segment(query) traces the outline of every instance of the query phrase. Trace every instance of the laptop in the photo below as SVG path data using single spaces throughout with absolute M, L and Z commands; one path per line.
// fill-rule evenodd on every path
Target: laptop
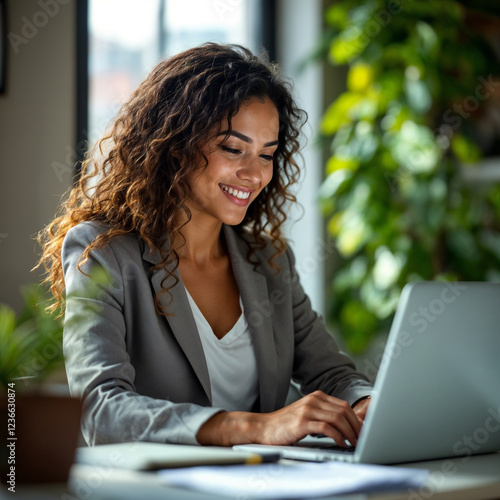
M 465 461 L 472 455 L 500 451 L 500 283 L 470 282 L 416 282 L 405 285 L 401 295 L 375 383 L 375 390 L 355 449 L 341 450 L 331 439 L 308 437 L 292 446 L 240 445 L 237 449 L 264 453 L 268 451 L 279 452 L 282 458 L 319 461 L 338 460 L 361 463 L 388 464 L 457 457 Z

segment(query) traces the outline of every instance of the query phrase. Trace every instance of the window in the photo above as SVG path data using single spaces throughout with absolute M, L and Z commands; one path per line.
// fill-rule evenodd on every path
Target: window
M 258 48 L 258 31 L 255 24 L 262 3 L 252 0 L 88 0 L 88 121 L 85 136 L 91 145 L 102 135 L 107 125 L 123 103 L 159 60 L 207 41 L 242 44 L 252 49 Z

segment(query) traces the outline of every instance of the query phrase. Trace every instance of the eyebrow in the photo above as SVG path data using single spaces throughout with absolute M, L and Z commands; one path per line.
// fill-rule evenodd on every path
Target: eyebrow
M 219 133 L 219 136 L 225 136 L 229 135 L 234 136 L 245 142 L 249 144 L 251 144 L 254 142 L 253 139 L 237 131 L 233 130 L 230 131 L 226 130 Z M 271 141 L 264 144 L 264 147 L 268 147 L 280 144 L 278 140 L 274 140 L 276 141 Z

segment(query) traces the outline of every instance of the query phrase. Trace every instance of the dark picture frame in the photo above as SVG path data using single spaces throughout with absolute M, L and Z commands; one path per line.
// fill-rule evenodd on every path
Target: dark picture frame
M 5 0 L 0 0 L 0 94 L 5 93 L 6 81 L 6 62 L 7 52 L 6 48 L 7 40 L 7 30 L 6 13 L 6 9 Z

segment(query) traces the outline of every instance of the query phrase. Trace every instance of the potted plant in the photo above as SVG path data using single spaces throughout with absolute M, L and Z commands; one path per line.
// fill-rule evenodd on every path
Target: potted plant
M 321 125 L 322 136 L 329 149 L 325 179 L 320 192 L 322 207 L 327 220 L 327 231 L 337 244 L 338 256 L 329 290 L 330 318 L 343 336 L 351 353 L 362 353 L 377 333 L 388 331 L 403 286 L 409 281 L 438 279 L 472 281 L 500 280 L 500 182 L 480 182 L 485 170 L 480 161 L 484 154 L 499 158 L 498 119 L 500 96 L 500 66 L 498 57 L 500 10 L 493 2 L 470 2 L 451 0 L 436 2 L 402 2 L 339 0 L 326 10 L 323 57 L 331 65 L 346 68 L 346 89 L 326 109 Z
M 1 479 L 10 491 L 15 491 L 17 484 L 31 482 L 66 482 L 73 460 L 78 438 L 81 409 L 80 400 L 54 390 L 54 386 L 47 383 L 47 378 L 63 366 L 62 339 L 62 322 L 60 318 L 47 312 L 47 295 L 41 286 L 31 286 L 23 292 L 25 307 L 18 316 L 12 308 L 4 304 L 0 304 L 0 385 L 2 422 L 0 429 L 2 440 L 0 455 Z

